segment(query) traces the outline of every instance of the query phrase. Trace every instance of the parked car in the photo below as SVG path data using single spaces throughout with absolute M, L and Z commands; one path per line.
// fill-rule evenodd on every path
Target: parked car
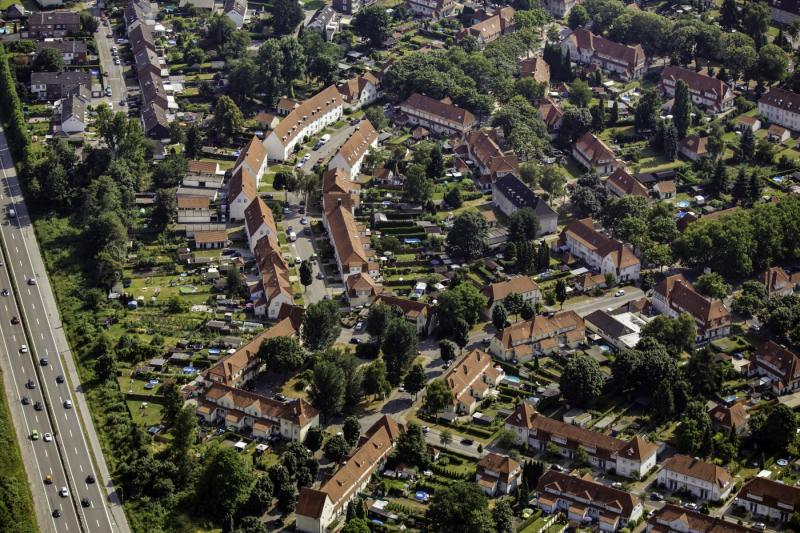
M 472 446 L 474 443 L 473 439 L 467 438 L 465 438 L 461 440 L 461 444 L 467 446 Z

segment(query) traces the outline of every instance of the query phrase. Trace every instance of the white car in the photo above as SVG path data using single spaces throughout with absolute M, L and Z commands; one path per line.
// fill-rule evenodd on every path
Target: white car
M 20 348 L 20 353 L 27 353 L 28 351 L 28 347 L 26 345 L 22 345 Z
M 69 495 L 69 491 L 67 487 L 66 486 L 62 486 L 59 492 L 60 496 L 63 497 L 68 497 Z
M 299 257 L 295 257 L 295 265 L 300 265 L 302 263 L 302 259 L 298 256 Z
M 47 442 L 51 442 L 53 437 L 51 433 L 47 432 L 48 433 L 44 433 L 43 438 L 44 441 Z
M 72 404 L 71 400 L 65 400 L 63 405 L 65 409 L 70 409 L 72 408 Z
M 615 292 L 614 296 L 616 297 L 620 297 L 624 295 L 625 293 L 625 291 L 623 290 L 619 290 Z

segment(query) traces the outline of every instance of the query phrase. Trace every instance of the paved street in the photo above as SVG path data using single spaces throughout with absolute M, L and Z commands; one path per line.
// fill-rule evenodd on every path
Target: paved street
M 25 361 L 32 362 L 44 357 L 48 359 L 48 366 L 39 366 L 40 378 L 37 388 L 46 398 L 53 425 L 53 432 L 69 482 L 70 492 L 85 530 L 94 532 L 129 531 L 128 525 L 118 501 L 101 451 L 68 344 L 64 335 L 58 311 L 31 222 L 21 195 L 20 187 L 6 143 L 5 133 L 0 130 L 0 169 L 3 175 L 3 195 L 0 199 L 0 208 L 4 218 L 12 207 L 17 216 L 0 226 L 0 233 L 5 245 L 7 272 L 19 292 L 20 316 L 27 326 L 31 336 L 28 344 L 31 351 Z M 10 337 L 13 345 L 14 335 L 20 335 L 7 318 L 0 315 L 2 334 Z M 33 483 L 42 477 L 34 465 L 25 464 Z M 87 483 L 87 477 L 91 473 L 96 479 L 96 483 Z M 85 508 L 79 504 L 84 497 L 91 505 Z M 57 376 L 65 376 L 66 382 L 62 384 L 56 382 Z M 74 408 L 65 408 L 66 400 L 72 401 Z M 58 531 L 68 530 L 59 521 Z M 47 491 L 56 491 L 56 484 Z M 29 279 L 35 280 L 35 285 L 30 284 Z
M 310 215 L 302 215 L 297 212 L 295 203 L 292 214 L 284 215 L 283 225 L 288 233 L 289 226 L 297 233 L 297 241 L 288 243 L 292 260 L 296 257 L 300 257 L 303 260 L 308 260 L 315 252 L 312 241 L 312 236 L 305 234 L 304 230 L 310 226 L 312 220 Z M 304 298 L 306 305 L 317 302 L 323 299 L 326 295 L 330 295 L 324 278 L 318 279 L 317 274 L 320 268 L 319 262 L 312 262 L 313 275 L 312 284 L 305 289 L 304 294 Z M 307 217 L 308 223 L 304 225 L 300 223 L 300 218 Z
M 106 86 L 110 86 L 112 90 L 112 97 L 103 99 L 109 102 L 115 111 L 126 111 L 127 107 L 120 106 L 121 101 L 127 99 L 127 90 L 123 72 L 123 66 L 114 64 L 111 50 L 112 46 L 121 47 L 115 44 L 115 36 L 113 36 L 112 28 L 105 26 L 101 22 L 95 35 L 99 59 L 101 67 L 101 72 L 107 72 L 110 76 L 104 77 Z M 100 11 L 98 7 L 92 8 L 92 14 L 99 17 Z M 111 39 L 106 35 L 112 35 Z
M 624 288 L 625 294 L 619 297 L 614 297 L 614 289 L 604 296 L 586 301 L 581 301 L 571 304 L 569 300 L 565 301 L 564 310 L 572 310 L 582 317 L 583 317 L 595 311 L 600 310 L 614 309 L 619 307 L 626 303 L 639 299 L 645 296 L 644 292 L 640 288 L 629 286 Z

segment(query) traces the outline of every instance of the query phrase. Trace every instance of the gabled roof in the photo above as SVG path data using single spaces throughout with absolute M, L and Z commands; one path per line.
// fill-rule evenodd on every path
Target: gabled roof
M 218 382 L 214 382 L 205 392 L 204 396 L 206 400 L 216 403 L 222 398 L 229 398 L 237 410 L 244 411 L 247 407 L 255 406 L 261 414 L 265 416 L 288 420 L 303 427 L 311 419 L 318 415 L 318 411 L 303 399 L 293 399 L 286 402 L 279 401 L 269 397 L 242 389 L 231 387 Z
M 306 126 L 327 113 L 332 109 L 342 105 L 342 99 L 335 85 L 331 85 L 310 98 L 306 100 L 296 107 L 274 128 L 273 132 L 284 146 L 290 143 Z
M 655 286 L 653 290 L 669 302 L 677 307 L 690 313 L 697 319 L 704 323 L 730 316 L 730 313 L 719 299 L 709 299 L 695 291 L 691 283 L 680 273 L 667 277 Z
M 232 175 L 229 181 L 227 198 L 229 202 L 233 202 L 238 197 L 243 191 L 248 199 L 253 200 L 256 196 L 256 179 L 244 166 L 240 166 Z
M 445 102 L 418 93 L 414 93 L 401 104 L 401 106 L 410 108 L 419 112 L 436 116 L 446 121 L 455 123 L 462 127 L 475 123 L 475 116 L 467 110 L 456 106 L 451 103 Z
M 363 158 L 378 138 L 378 134 L 368 119 L 363 119 L 356 127 L 352 133 L 340 148 L 337 154 L 342 156 L 348 165 L 352 167 L 355 163 Z
M 431 312 L 431 307 L 428 303 L 396 297 L 388 293 L 381 293 L 376 299 L 373 305 L 382 304 L 392 307 L 399 307 L 407 318 L 415 318 L 421 314 L 430 320 Z
M 156 102 L 151 102 L 143 106 L 142 111 L 142 118 L 144 125 L 145 132 L 149 135 L 158 134 L 168 135 L 169 127 L 169 123 L 165 109 Z
M 800 511 L 800 488 L 782 483 L 762 477 L 755 477 L 746 483 L 741 489 L 736 498 L 758 503 L 758 504 L 773 508 L 779 509 L 790 514 Z
M 639 498 L 632 494 L 595 481 L 589 475 L 582 477 L 552 470 L 547 470 L 539 479 L 537 486 L 538 493 L 558 493 L 564 496 L 577 498 L 594 506 L 603 508 L 603 514 L 610 513 L 621 515 L 625 517 L 630 517 L 636 507 L 641 505 Z
M 353 294 L 357 291 L 365 291 L 369 290 L 372 295 L 376 293 L 377 286 L 372 278 L 367 274 L 361 272 L 357 274 L 349 276 L 346 281 L 346 285 L 348 294 Z
M 496 180 L 492 185 L 493 189 L 499 192 L 518 209 L 531 208 L 540 219 L 544 217 L 555 215 L 555 211 L 540 197 L 536 195 L 533 191 L 518 178 L 512 174 L 506 174 Z
M 666 80 L 672 80 L 675 84 L 679 80 L 683 80 L 687 85 L 690 91 L 700 93 L 706 98 L 713 97 L 714 101 L 719 104 L 724 100 L 725 96 L 730 94 L 731 90 L 729 86 L 723 81 L 717 78 L 688 69 L 676 66 L 668 66 L 663 69 L 661 75 L 662 84 Z
M 498 10 L 496 14 L 461 31 L 456 34 L 456 39 L 461 39 L 467 36 L 473 36 L 485 42 L 489 42 L 499 36 L 504 34 L 515 27 L 514 23 L 515 11 L 511 6 L 504 6 Z
M 737 429 L 744 426 L 747 422 L 748 414 L 743 402 L 737 402 L 730 406 L 720 405 L 715 406 L 709 413 L 712 422 L 722 427 L 730 429 L 731 428 Z
M 777 87 L 773 87 L 759 99 L 759 104 L 769 105 L 793 113 L 800 113 L 800 94 Z M 781 0 L 782 2 L 787 0 Z
M 233 168 L 236 169 L 244 163 L 246 162 L 251 169 L 256 172 L 261 168 L 267 157 L 267 151 L 260 139 L 255 134 L 241 150 Z
M 578 27 L 566 38 L 575 44 L 580 50 L 589 50 L 605 59 L 609 59 L 627 67 L 629 71 L 632 71 L 636 65 L 645 61 L 646 57 L 641 44 L 631 45 L 621 44 L 610 40 L 602 36 L 594 34 L 583 27 Z
M 680 144 L 683 149 L 699 156 L 705 156 L 708 152 L 708 136 L 702 137 L 695 135 L 690 135 L 680 141 Z
M 621 195 L 629 195 L 645 197 L 649 197 L 647 188 L 643 185 L 631 175 L 623 167 L 619 167 L 606 179 L 606 186 L 615 189 Z
M 379 88 L 380 83 L 377 77 L 370 72 L 367 72 L 363 75 L 351 78 L 340 83 L 337 87 L 337 89 L 345 102 L 351 103 L 360 98 L 362 93 L 369 84 Z
M 273 235 L 277 235 L 277 231 L 273 213 L 269 206 L 268 207 L 261 197 L 256 197 L 248 206 L 244 212 L 245 221 L 249 235 L 253 236 L 264 223 Z
M 41 41 L 37 42 L 37 50 L 40 51 L 46 49 L 55 49 L 62 53 L 85 54 L 87 50 L 87 47 L 85 42 L 81 40 L 59 40 L 57 41 Z
M 689 531 L 695 533 L 754 533 L 758 530 L 749 528 L 727 521 L 721 517 L 713 517 L 696 511 L 692 511 L 672 504 L 667 504 L 651 515 L 648 521 L 648 530 L 659 533 L 673 531 Z
M 361 264 L 363 265 L 369 263 L 367 254 L 361 239 L 359 228 L 351 212 L 343 206 L 336 206 L 327 216 L 328 224 L 332 241 L 337 251 L 338 257 L 342 265 Z
M 216 174 L 219 169 L 219 164 L 213 161 L 193 160 L 189 160 L 187 163 L 187 172 L 194 174 Z
M 535 57 L 525 59 L 519 62 L 520 76 L 523 77 L 532 76 L 536 82 L 547 84 L 550 80 L 550 66 L 540 55 Z
M 490 284 L 484 288 L 483 293 L 487 296 L 489 305 L 495 302 L 502 300 L 507 296 L 512 293 L 524 294 L 530 292 L 538 290 L 538 284 L 529 276 L 515 276 L 505 281 Z
M 225 0 L 223 8 L 223 13 L 235 12 L 241 16 L 244 17 L 247 11 L 247 0 Z
M 548 131 L 552 131 L 558 128 L 563 117 L 564 113 L 559 106 L 548 98 L 544 98 L 537 103 L 537 107 L 539 114 L 539 118 L 544 122 L 548 129 Z
M 597 166 L 603 164 L 607 164 L 615 160 L 615 153 L 599 138 L 588 131 L 575 143 L 575 147 L 592 166 Z
M 637 435 L 633 439 L 632 438 L 619 453 L 621 457 L 641 462 L 642 461 L 650 457 L 657 452 L 658 446 L 652 442 L 648 441 Z
M 470 389 L 476 387 L 481 387 L 478 382 L 483 383 L 481 376 L 485 375 L 493 380 L 503 372 L 493 368 L 493 361 L 490 355 L 480 350 L 475 349 L 456 362 L 445 374 L 443 378 L 445 382 L 453 393 L 454 401 L 465 400 L 470 393 Z
M 664 462 L 664 469 L 672 471 L 693 478 L 702 480 L 717 486 L 722 490 L 732 482 L 732 478 L 730 474 L 725 468 L 685 455 L 675 454 Z
M 545 339 L 554 337 L 560 334 L 578 335 L 582 338 L 585 331 L 585 325 L 583 319 L 573 311 L 569 310 L 557 313 L 551 316 L 537 315 L 529 320 L 518 322 L 497 332 L 496 336 L 501 342 L 505 350 L 510 350 L 516 345 L 531 342 L 535 339 Z
M 264 292 L 264 297 L 268 302 L 282 294 L 292 301 L 292 292 L 289 268 L 281 253 L 280 246 L 273 234 L 265 236 L 259 239 L 254 248 L 254 254 L 261 278 L 261 287 Z M 295 323 L 291 323 L 293 330 Z
M 360 191 L 361 187 L 360 183 L 350 181 L 347 174 L 344 170 L 337 167 L 323 172 L 322 179 L 322 190 L 323 194 L 335 193 L 348 194 Z
M 605 236 L 594 228 L 594 221 L 590 218 L 578 220 L 574 220 L 566 225 L 561 234 L 561 239 L 564 240 L 568 238 L 574 239 L 582 244 L 588 249 L 595 252 L 599 256 L 603 258 L 610 256 L 615 267 L 620 269 L 639 264 L 639 260 L 628 247 L 621 242 Z
M 785 346 L 779 344 L 769 339 L 755 352 L 755 360 L 768 366 L 781 374 L 783 382 L 787 384 L 794 382 L 800 378 L 800 357 Z
M 58 11 L 51 11 L 33 12 L 29 15 L 28 22 L 29 26 L 32 25 L 74 25 L 80 23 L 80 14 L 76 12 L 60 10 Z

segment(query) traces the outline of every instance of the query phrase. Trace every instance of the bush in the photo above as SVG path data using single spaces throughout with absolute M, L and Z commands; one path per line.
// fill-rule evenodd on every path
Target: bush
M 380 349 L 380 346 L 376 343 L 370 342 L 366 342 L 356 346 L 355 353 L 357 357 L 364 359 L 374 359 L 378 357 Z

